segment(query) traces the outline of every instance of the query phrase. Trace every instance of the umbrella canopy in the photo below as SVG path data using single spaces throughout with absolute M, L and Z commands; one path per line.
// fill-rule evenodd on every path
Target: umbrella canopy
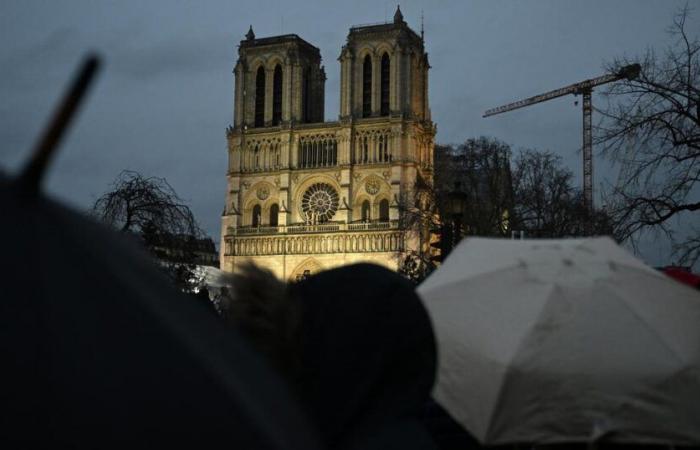
M 700 441 L 700 294 L 644 265 L 607 238 L 517 241 L 471 238 L 462 242 L 439 269 L 417 288 L 433 320 L 439 347 L 438 380 L 433 396 L 483 444 L 592 442 L 600 439 L 611 442 L 697 445 Z
M 280 380 L 252 352 L 237 334 L 195 300 L 176 292 L 149 259 L 128 239 L 44 197 L 26 193 L 20 185 L 0 181 L 0 201 L 3 211 L 0 226 L 3 254 L 0 305 L 0 348 L 2 359 L 0 442 L 32 447 L 109 448 L 133 448 L 154 447 L 307 449 L 316 447 L 314 435 Z

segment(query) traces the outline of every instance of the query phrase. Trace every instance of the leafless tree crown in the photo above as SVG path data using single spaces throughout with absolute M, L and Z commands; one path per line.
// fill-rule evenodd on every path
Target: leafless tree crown
M 173 189 L 164 178 L 152 177 L 145 177 L 134 171 L 125 170 L 121 172 L 113 184 L 112 189 L 101 196 L 94 204 L 92 212 L 97 218 L 121 231 L 139 234 L 154 232 L 176 236 L 185 236 L 200 237 L 202 233 L 191 211 L 178 196 Z
M 700 42 L 697 37 L 690 34 L 686 26 L 689 15 L 687 4 L 675 17 L 669 32 L 675 41 L 661 55 L 650 48 L 640 60 L 642 68 L 639 78 L 611 84 L 605 92 L 609 104 L 601 112 L 603 118 L 599 127 L 597 140 L 606 156 L 620 166 L 619 182 L 613 187 L 609 208 L 613 216 L 618 239 L 630 241 L 635 247 L 641 234 L 648 231 L 666 234 L 674 242 L 679 262 L 694 263 L 700 257 L 700 229 L 691 223 L 697 220 L 697 212 L 700 208 L 698 182 L 700 174 Z M 680 219 L 690 226 L 690 230 L 684 230 L 685 237 L 680 238 L 674 230 L 675 221 L 671 218 Z M 632 62 L 627 57 L 611 62 L 609 69 L 614 70 Z

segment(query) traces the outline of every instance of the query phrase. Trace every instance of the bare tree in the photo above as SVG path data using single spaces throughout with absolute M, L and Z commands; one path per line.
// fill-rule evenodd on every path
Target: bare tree
M 121 172 L 112 185 L 112 189 L 104 194 L 96 201 L 91 210 L 92 215 L 111 226 L 123 232 L 128 233 L 140 238 L 145 247 L 160 260 L 167 273 L 179 287 L 186 291 L 190 290 L 190 281 L 194 276 L 194 255 L 191 244 L 203 237 L 203 233 L 197 223 L 191 211 L 179 197 L 165 179 L 154 177 L 145 177 L 136 172 L 126 170 Z
M 621 240 L 628 240 L 636 248 L 640 237 L 644 232 L 662 233 L 669 237 L 681 262 L 694 264 L 700 256 L 700 229 L 691 223 L 697 222 L 700 205 L 699 189 L 700 169 L 700 41 L 689 33 L 686 26 L 690 14 L 687 5 L 674 18 L 670 33 L 675 42 L 660 55 L 650 48 L 641 59 L 641 72 L 638 78 L 609 85 L 605 93 L 608 101 L 599 130 L 598 143 L 603 146 L 603 153 L 620 166 L 619 178 L 611 193 L 610 212 L 613 218 L 617 237 Z M 686 237 L 678 239 L 673 219 L 684 219 L 691 229 L 683 231 Z M 613 61 L 609 68 L 613 71 L 632 62 L 626 58 Z
M 478 138 L 472 138 L 457 146 L 444 146 L 436 151 L 435 185 L 438 192 L 438 204 L 442 215 L 453 215 L 454 211 L 449 211 L 448 193 L 458 191 L 464 195 L 465 204 L 460 219 L 464 234 L 482 236 L 503 236 L 508 234 L 508 214 L 513 204 L 512 176 L 510 167 L 511 151 L 509 145 L 497 139 L 482 136 Z
M 572 186 L 573 174 L 571 170 L 563 166 L 561 157 L 549 151 L 528 150 L 521 150 L 514 163 L 513 182 L 515 201 L 511 218 L 514 229 L 525 231 L 527 236 L 534 237 L 551 238 L 582 235 L 586 217 L 581 192 Z
M 436 267 L 433 251 L 429 245 L 435 232 L 443 226 L 443 220 L 440 215 L 438 197 L 439 193 L 436 189 L 434 184 L 427 181 L 419 176 L 412 192 L 403 192 L 398 204 L 401 228 L 404 232 L 404 240 L 413 240 L 418 243 L 418 249 L 410 251 L 398 256 L 399 272 L 407 278 L 417 284 L 427 277 Z
M 412 191 L 399 199 L 399 209 L 402 225 L 408 239 L 417 239 L 421 244 L 419 250 L 404 254 L 399 262 L 400 272 L 415 282 L 419 282 L 435 268 L 435 251 L 426 244 L 439 238 L 444 241 L 432 243 L 442 248 L 441 253 L 456 244 L 463 235 L 502 236 L 507 235 L 508 211 L 512 204 L 512 196 L 510 166 L 510 149 L 508 145 L 493 138 L 481 137 L 468 140 L 459 145 L 435 145 L 434 178 L 431 182 L 419 178 Z M 451 199 L 456 192 L 463 201 L 462 211 L 452 211 Z

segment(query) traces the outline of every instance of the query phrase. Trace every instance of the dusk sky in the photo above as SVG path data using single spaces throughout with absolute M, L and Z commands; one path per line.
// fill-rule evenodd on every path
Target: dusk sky
M 325 120 L 337 120 L 339 104 L 339 56 L 350 26 L 391 20 L 397 3 L 380 0 L 254 1 L 54 1 L 2 0 L 0 6 L 0 169 L 12 174 L 21 166 L 84 54 L 92 49 L 103 57 L 105 65 L 83 109 L 66 138 L 49 175 L 46 191 L 81 210 L 86 210 L 124 168 L 165 178 L 191 207 L 203 228 L 219 246 L 220 219 L 225 197 L 226 150 L 225 129 L 233 121 L 233 69 L 237 56 L 237 45 L 252 24 L 257 37 L 294 33 L 320 48 L 327 76 Z M 617 57 L 641 55 L 650 46 L 661 52 L 671 43 L 667 30 L 677 9 L 686 1 L 635 0 L 615 1 L 546 0 L 534 1 L 403 0 L 400 7 L 409 26 L 419 32 L 423 10 L 426 47 L 430 57 L 430 101 L 439 143 L 456 143 L 479 135 L 493 136 L 510 144 L 515 151 L 525 147 L 551 150 L 562 156 L 581 182 L 581 106 L 574 106 L 575 97 L 565 97 L 491 118 L 480 117 L 486 109 L 603 74 L 605 64 Z M 641 257 L 652 265 L 672 263 L 667 243 L 645 244 Z M 615 169 L 599 156 L 595 162 L 595 189 L 615 180 Z M 696 8 L 686 28 L 696 35 L 700 27 L 700 9 Z M 594 93 L 594 106 L 603 106 L 603 99 Z

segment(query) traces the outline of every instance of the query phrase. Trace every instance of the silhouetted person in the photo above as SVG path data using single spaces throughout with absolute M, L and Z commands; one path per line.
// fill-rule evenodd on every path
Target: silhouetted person
M 436 360 L 435 340 L 428 315 L 410 283 L 397 274 L 379 266 L 359 264 L 326 271 L 286 287 L 267 272 L 249 268 L 234 280 L 234 298 L 225 305 L 225 315 L 249 337 L 255 346 L 270 357 L 274 365 L 284 373 L 296 391 L 330 449 L 436 449 L 435 445 L 419 418 L 435 380 Z

